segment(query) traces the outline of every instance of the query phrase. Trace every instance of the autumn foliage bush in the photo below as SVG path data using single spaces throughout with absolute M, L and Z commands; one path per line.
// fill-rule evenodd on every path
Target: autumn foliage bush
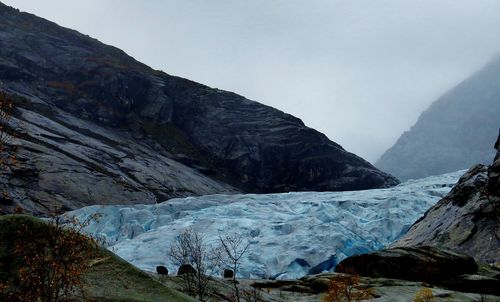
M 434 296 L 431 288 L 426 287 L 422 287 L 416 294 L 416 295 L 413 300 L 413 302 L 434 302 Z
M 52 302 L 84 300 L 81 289 L 84 274 L 90 266 L 90 260 L 97 256 L 99 246 L 97 241 L 84 235 L 81 231 L 85 224 L 72 219 L 63 222 L 62 218 L 58 217 L 53 219 L 48 223 L 40 222 L 33 219 L 23 219 L 15 232 L 10 253 L 13 263 L 0 263 L 10 267 L 10 276 L 4 280 L 0 280 L 0 301 L 8 301 Z
M 324 298 L 323 297 L 323 302 L 346 302 L 359 301 L 372 298 L 372 292 L 370 288 L 365 288 L 360 285 L 360 276 L 353 272 L 348 273 L 350 274 L 340 274 L 331 279 L 328 285 L 328 289 Z

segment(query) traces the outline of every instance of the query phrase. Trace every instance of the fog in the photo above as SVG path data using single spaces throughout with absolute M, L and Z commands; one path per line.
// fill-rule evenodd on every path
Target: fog
M 421 112 L 440 95 L 479 69 L 500 50 L 500 1 L 493 0 L 469 1 L 448 0 L 408 1 L 309 0 L 305 1 L 237 0 L 89 0 L 85 1 L 33 0 L 3 0 L 4 3 L 74 29 L 122 49 L 132 56 L 156 69 L 187 78 L 218 88 L 232 91 L 299 117 L 309 126 L 317 129 L 345 148 L 373 162 L 406 130 L 414 124 Z

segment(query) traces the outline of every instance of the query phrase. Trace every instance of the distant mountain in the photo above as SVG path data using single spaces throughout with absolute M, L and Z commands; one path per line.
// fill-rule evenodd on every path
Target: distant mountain
M 388 172 L 403 180 L 441 174 L 464 169 L 479 163 L 485 164 L 489 163 L 493 155 L 493 151 L 489 147 L 491 141 L 495 139 L 498 130 L 500 126 L 500 56 L 472 76 L 435 101 L 419 118 L 415 125 L 401 136 L 394 146 L 385 152 L 375 165 L 380 169 Z
M 306 127 L 300 119 L 230 92 L 215 89 L 152 69 L 119 50 L 75 31 L 4 5 L 0 3 L 0 89 L 17 105 L 14 114 L 18 127 L 12 127 L 20 145 L 17 165 L 2 170 L 0 188 L 7 193 L 0 200 L 5 212 L 11 212 L 17 203 L 30 212 L 42 213 L 72 209 L 91 204 L 155 203 L 174 197 L 220 193 L 349 190 L 389 187 L 399 183 L 394 177 L 378 170 L 368 162 L 347 151 L 316 130 Z
M 405 235 L 394 244 L 395 247 L 402 247 L 427 245 L 447 248 L 468 254 L 480 261 L 498 266 L 500 265 L 500 134 L 495 145 L 497 154 L 492 166 L 476 165 L 463 175 L 448 195 L 427 211 L 410 229 Z

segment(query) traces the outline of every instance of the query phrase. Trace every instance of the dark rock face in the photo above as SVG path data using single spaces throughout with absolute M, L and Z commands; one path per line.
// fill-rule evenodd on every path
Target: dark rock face
M 490 167 L 479 165 L 473 167 L 463 175 L 448 195 L 426 212 L 424 216 L 417 221 L 403 237 L 393 244 L 393 247 L 428 245 L 452 249 L 472 256 L 479 261 L 500 265 L 500 192 L 499 188 L 500 162 L 498 156 Z M 498 140 L 496 147 L 498 151 Z
M 419 118 L 416 124 L 399 138 L 395 145 L 385 152 L 375 165 L 377 167 L 392 174 L 402 180 L 442 174 L 468 168 L 477 164 L 489 164 L 494 154 L 490 147 L 491 142 L 496 136 L 500 123 L 500 68 L 500 57 L 487 64 L 483 69 L 448 92 L 433 103 Z
M 452 278 L 465 274 L 473 274 L 477 272 L 478 267 L 473 258 L 463 254 L 459 254 L 451 251 L 429 247 L 417 247 L 419 248 L 406 247 L 383 250 L 372 253 L 353 256 L 347 258 L 342 261 L 336 266 L 335 271 L 343 273 L 355 272 L 361 276 L 400 279 L 414 281 L 427 281 L 433 283 Z
M 495 148 L 497 152 L 493 163 L 489 169 L 489 188 L 490 194 L 498 196 L 500 196 L 500 129 L 499 131 L 499 135 L 497 140 L 495 144 Z
M 157 274 L 162 275 L 168 275 L 168 269 L 164 266 L 157 266 L 156 268 Z
M 365 277 L 399 279 L 413 281 L 420 281 L 463 292 L 471 292 L 496 295 L 500 295 L 500 278 L 497 276 L 490 276 L 491 272 L 482 275 L 478 273 L 478 266 L 472 257 L 449 250 L 441 249 L 433 247 L 424 246 L 420 247 L 413 247 L 395 248 L 383 250 L 372 253 L 353 256 L 346 258 L 337 265 L 335 271 L 342 273 L 355 273 Z M 492 267 L 493 275 L 496 271 Z
M 177 275 L 190 274 L 196 274 L 197 272 L 195 268 L 193 268 L 193 266 L 189 264 L 184 264 L 180 266 L 178 270 Z
M 94 203 L 151 203 L 174 197 L 239 191 L 261 193 L 312 190 L 351 190 L 386 187 L 399 183 L 395 178 L 378 170 L 366 161 L 348 152 L 322 134 L 306 126 L 297 118 L 230 92 L 215 89 L 152 69 L 130 57 L 120 50 L 78 33 L 37 17 L 0 4 L 0 89 L 10 94 L 21 96 L 18 101 L 16 115 L 26 126 L 19 130 L 23 149 L 21 156 L 26 162 L 26 167 L 35 170 L 39 175 L 28 180 L 16 179 L 10 188 L 30 211 L 48 212 L 43 205 L 50 199 L 60 208 L 73 208 Z M 36 184 L 34 188 L 26 188 L 22 181 Z

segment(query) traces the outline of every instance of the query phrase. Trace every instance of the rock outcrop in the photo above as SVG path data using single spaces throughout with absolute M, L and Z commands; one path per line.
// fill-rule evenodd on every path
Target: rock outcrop
M 392 174 L 402 180 L 413 178 L 420 178 L 465 169 L 477 164 L 489 164 L 494 154 L 489 146 L 500 126 L 500 69 L 500 56 L 488 64 L 480 71 L 445 94 L 433 103 L 426 111 L 422 113 L 415 125 L 401 136 L 392 148 L 386 151 L 374 165 L 379 168 Z
M 464 292 L 473 292 L 485 294 L 500 295 L 500 271 L 491 268 L 487 270 L 479 270 L 479 267 L 472 257 L 449 250 L 426 246 L 414 247 L 392 248 L 371 253 L 353 256 L 347 258 L 340 262 L 334 271 L 342 273 L 357 274 L 365 277 L 378 278 L 385 278 L 424 282 Z
M 319 132 L 305 126 L 300 119 L 230 92 L 215 89 L 152 69 L 115 48 L 72 30 L 4 5 L 0 3 L 0 89 L 13 97 L 16 107 L 15 117 L 21 126 L 15 129 L 18 139 L 20 164 L 2 176 L 2 189 L 12 194 L 4 204 L 9 212 L 19 202 L 28 212 L 43 213 L 73 209 L 90 204 L 153 203 L 174 197 L 217 193 L 246 192 L 266 192 L 348 190 L 389 187 L 399 183 L 394 177 L 380 171 L 364 160 L 348 152 Z
M 431 247 L 407 247 L 403 248 L 396 248 L 383 250 L 371 253 L 352 256 L 345 259 L 336 266 L 335 271 L 342 273 L 356 273 L 362 276 L 381 278 L 404 279 L 402 280 L 435 282 L 452 278 L 465 274 L 473 274 L 477 272 L 478 267 L 473 258 L 466 255 L 457 253 L 447 250 L 439 249 Z
M 473 167 L 463 175 L 448 195 L 427 211 L 424 216 L 417 221 L 404 236 L 393 244 L 394 247 L 428 245 L 448 248 L 473 256 L 476 260 L 492 264 L 500 265 L 500 187 L 499 183 L 500 169 L 500 157 L 498 153 L 500 149 L 500 135 L 495 146 L 497 153 L 494 162 L 491 166 L 478 165 Z

